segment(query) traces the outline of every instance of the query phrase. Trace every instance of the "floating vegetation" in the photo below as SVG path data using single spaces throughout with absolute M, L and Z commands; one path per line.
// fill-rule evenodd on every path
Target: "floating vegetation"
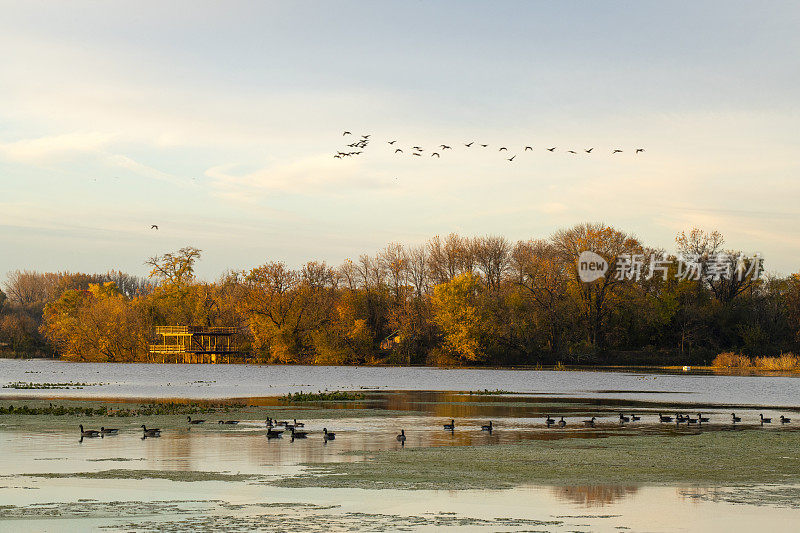
M 288 402 L 307 402 L 330 401 L 352 401 L 363 400 L 365 397 L 364 393 L 337 391 L 319 391 L 316 393 L 309 393 L 299 392 L 294 394 L 290 393 L 280 398 Z
M 499 389 L 493 390 L 484 389 L 483 391 L 478 390 L 476 391 L 469 391 L 469 395 L 501 395 L 522 394 L 509 391 Z
M 407 449 L 400 451 L 355 452 L 363 461 L 310 464 L 306 473 L 268 482 L 286 487 L 340 487 L 374 489 L 500 489 L 529 484 L 552 485 L 580 485 L 590 478 L 594 484 L 613 484 L 617 485 L 683 483 L 739 486 L 768 483 L 800 484 L 800 459 L 794 453 L 789 459 L 778 451 L 800 449 L 800 431 L 717 431 L 685 436 L 641 435 L 616 436 L 594 440 L 590 445 L 581 439 L 546 440 L 528 444 L 487 446 L 456 446 Z
M 14 382 L 3 386 L 2 388 L 28 390 L 66 389 L 82 389 L 86 387 L 103 385 L 103 383 L 84 383 L 80 382 L 76 383 L 69 382 L 63 383 L 44 383 L 22 382 Z
M 91 479 L 132 479 L 136 480 L 149 479 L 164 479 L 174 481 L 187 482 L 210 481 L 246 481 L 260 478 L 261 476 L 246 474 L 230 474 L 217 472 L 203 471 L 144 470 L 143 470 L 114 469 L 94 472 L 58 473 L 35 473 L 21 474 L 28 477 L 47 478 L 65 478 L 72 479 L 76 478 Z
M 6 406 L 0 405 L 0 415 L 41 415 L 64 416 L 93 416 L 126 417 L 166 415 L 188 415 L 200 413 L 229 412 L 233 406 L 225 403 L 201 403 L 193 402 L 187 403 L 165 402 L 139 405 L 135 407 L 96 407 L 77 405 L 65 406 L 51 403 L 46 406 L 31 406 L 25 403 L 16 406 L 12 404 Z

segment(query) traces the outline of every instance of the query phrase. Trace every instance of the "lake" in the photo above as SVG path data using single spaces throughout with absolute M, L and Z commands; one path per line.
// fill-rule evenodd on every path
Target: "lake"
M 38 360 L 0 360 L 1 384 L 56 384 L 56 389 L 0 388 L 0 405 L 132 407 L 159 399 L 182 399 L 173 412 L 129 417 L 0 414 L 0 530 L 249 531 L 267 529 L 277 531 L 668 531 L 796 531 L 800 518 L 800 379 L 783 376 L 729 376 L 653 371 L 585 371 L 216 365 L 83 364 Z M 358 400 L 291 404 L 276 397 L 292 391 L 358 390 Z M 266 439 L 265 417 L 304 421 L 307 439 Z M 711 420 L 701 427 L 659 423 L 658 412 L 698 412 Z M 119 435 L 81 439 L 77 425 L 119 428 Z M 793 417 L 792 424 L 760 424 L 759 415 Z M 565 417 L 566 428 L 546 428 L 544 416 Z M 142 424 L 163 429 L 161 438 L 142 438 Z M 618 412 L 637 413 L 641 420 L 620 425 Z M 322 428 L 337 432 L 335 440 L 324 442 Z M 207 421 L 199 425 L 187 424 L 186 413 Z M 402 428 L 409 437 L 404 446 L 394 437 Z M 596 417 L 596 428 L 583 427 L 581 420 Z M 732 409 L 743 419 L 739 425 L 729 422 Z M 452 417 L 457 423 L 453 432 L 442 428 Z M 214 401 L 214 407 L 191 403 L 193 399 Z M 235 425 L 216 424 L 229 418 L 240 422 Z M 496 430 L 480 430 L 491 419 Z M 505 394 L 468 393 L 487 389 Z

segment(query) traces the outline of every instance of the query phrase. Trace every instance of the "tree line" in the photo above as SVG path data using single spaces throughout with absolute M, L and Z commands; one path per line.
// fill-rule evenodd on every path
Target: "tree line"
M 334 267 L 314 260 L 294 269 L 276 260 L 245 271 L 229 271 L 213 282 L 199 281 L 193 273 L 202 251 L 192 247 L 149 258 L 150 276 L 146 279 L 119 272 L 96 274 L 11 272 L 0 296 L 0 350 L 15 356 L 54 356 L 83 361 L 151 361 L 147 346 L 154 342 L 155 325 L 236 326 L 239 345 L 252 359 L 262 363 L 484 365 L 591 364 L 703 364 L 724 350 L 759 357 L 797 350 L 800 339 L 800 273 L 784 277 L 758 275 L 762 261 L 725 248 L 721 234 L 694 229 L 677 235 L 675 256 L 647 246 L 634 236 L 607 225 L 586 223 L 558 231 L 548 238 L 513 243 L 500 236 L 465 237 L 454 234 L 414 246 L 390 244 L 376 255 L 364 255 Z M 608 261 L 609 269 L 597 280 L 588 284 L 579 277 L 578 256 L 588 249 Z M 696 277 L 680 271 L 687 256 L 698 269 Z

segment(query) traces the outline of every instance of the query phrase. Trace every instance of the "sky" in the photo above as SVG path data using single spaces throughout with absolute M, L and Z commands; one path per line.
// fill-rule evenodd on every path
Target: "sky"
M 312 259 L 333 263 L 377 252 L 389 243 L 419 244 L 438 234 L 503 235 L 512 241 L 547 237 L 557 230 L 585 221 L 605 222 L 673 253 L 675 233 L 695 227 L 723 232 L 727 248 L 764 255 L 767 270 L 781 275 L 800 271 L 800 31 L 800 5 L 796 2 L 670 2 L 363 2 L 82 2 L 0 1 L 0 275 L 18 269 L 100 272 L 115 269 L 143 275 L 147 258 L 190 245 L 204 250 L 196 272 L 204 279 L 215 279 L 227 269 L 248 269 L 273 260 L 295 266 Z M 345 130 L 370 135 L 371 143 L 358 157 L 333 158 L 346 144 Z M 439 158 L 428 156 L 441 143 L 453 146 Z M 409 146 L 424 146 L 423 157 L 410 156 Z

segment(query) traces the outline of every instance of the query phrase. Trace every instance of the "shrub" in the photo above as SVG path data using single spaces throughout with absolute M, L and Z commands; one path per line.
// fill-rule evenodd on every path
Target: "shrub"
M 731 352 L 724 352 L 717 355 L 712 362 L 712 366 L 720 368 L 746 368 L 752 366 L 752 361 L 748 356 Z

